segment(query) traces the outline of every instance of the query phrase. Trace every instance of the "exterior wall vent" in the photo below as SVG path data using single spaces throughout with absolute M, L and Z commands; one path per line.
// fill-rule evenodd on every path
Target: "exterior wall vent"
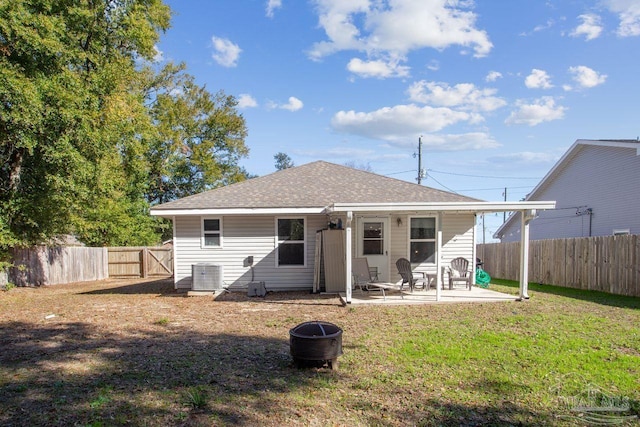
M 223 265 L 219 264 L 205 264 L 201 263 L 192 265 L 192 290 L 199 291 L 214 291 L 223 289 Z

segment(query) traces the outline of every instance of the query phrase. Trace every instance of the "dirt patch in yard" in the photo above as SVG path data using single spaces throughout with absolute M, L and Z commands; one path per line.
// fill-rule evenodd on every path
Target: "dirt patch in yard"
M 306 420 L 305 411 L 280 405 L 278 396 L 308 384 L 317 372 L 292 369 L 289 351 L 289 329 L 304 321 L 322 319 L 342 323 L 348 312 L 336 296 L 313 295 L 305 292 L 271 293 L 263 298 L 250 298 L 242 293 L 225 294 L 219 297 L 189 297 L 174 290 L 172 280 L 110 280 L 37 288 L 16 288 L 0 294 L 0 362 L 4 376 L 0 381 L 0 424 L 7 425 L 138 425 L 209 424 L 278 425 L 283 419 Z

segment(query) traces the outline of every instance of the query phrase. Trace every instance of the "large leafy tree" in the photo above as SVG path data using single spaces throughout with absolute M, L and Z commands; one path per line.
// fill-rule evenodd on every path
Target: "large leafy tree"
M 213 95 L 204 88 L 196 84 L 193 77 L 184 72 L 184 65 L 167 64 L 150 82 L 146 95 L 149 102 L 151 115 L 157 131 L 149 145 L 150 187 L 147 195 L 149 203 L 163 203 L 171 200 L 244 179 L 248 175 L 238 164 L 240 158 L 249 154 L 244 143 L 247 132 L 244 118 L 236 113 L 237 100 L 221 91 Z
M 10 246 L 43 243 L 60 234 L 73 232 L 88 244 L 99 245 L 149 244 L 158 238 L 157 222 L 148 217 L 149 201 L 164 201 L 189 192 L 185 182 L 199 177 L 193 170 L 200 170 L 204 188 L 242 178 L 242 170 L 237 167 L 238 157 L 247 154 L 242 140 L 246 132 L 243 119 L 234 110 L 235 100 L 222 94 L 211 96 L 177 66 L 158 73 L 141 66 L 155 55 L 154 47 L 160 33 L 169 27 L 170 9 L 160 0 L 0 0 L 0 252 Z M 156 183 L 163 180 L 183 187 L 181 192 L 170 191 L 166 196 Z M 216 131 L 230 131 L 226 138 L 214 137 Z M 183 125 L 181 138 L 174 134 Z M 236 121 L 233 127 L 223 123 Z M 180 138 L 183 145 L 174 144 Z

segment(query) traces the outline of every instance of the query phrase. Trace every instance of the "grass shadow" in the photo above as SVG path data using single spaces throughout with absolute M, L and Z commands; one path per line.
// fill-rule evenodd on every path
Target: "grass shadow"
M 294 369 L 287 340 L 234 335 L 230 334 L 210 335 L 186 329 L 147 331 L 139 330 L 134 335 L 105 332 L 90 324 L 76 323 L 37 326 L 21 322 L 0 323 L 0 373 L 0 418 L 0 424 L 16 426 L 49 425 L 141 425 L 153 420 L 160 425 L 173 425 L 182 417 L 220 417 L 224 420 L 236 420 L 245 425 L 259 425 L 261 420 L 250 418 L 256 414 L 266 417 L 273 411 L 285 411 L 272 396 L 289 392 L 316 380 L 317 372 Z M 193 408 L 185 396 L 196 388 L 208 395 L 207 404 Z M 255 405 L 251 412 L 242 410 Z
M 124 295 L 147 294 L 158 294 L 164 296 L 170 296 L 179 295 L 174 288 L 173 278 L 163 278 L 161 279 L 153 279 L 146 281 L 141 281 L 137 279 L 132 283 L 120 284 L 127 281 L 125 280 L 118 281 L 119 285 L 111 287 L 103 287 L 99 289 L 78 293 L 81 295 L 109 295 L 120 294 Z

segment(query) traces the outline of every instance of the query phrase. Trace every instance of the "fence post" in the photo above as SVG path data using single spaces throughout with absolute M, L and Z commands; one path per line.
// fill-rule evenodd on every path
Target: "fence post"
M 148 247 L 145 246 L 142 250 L 142 255 L 141 264 L 142 262 L 141 269 L 141 274 L 143 278 L 147 278 L 148 276 L 148 264 L 149 262 Z

